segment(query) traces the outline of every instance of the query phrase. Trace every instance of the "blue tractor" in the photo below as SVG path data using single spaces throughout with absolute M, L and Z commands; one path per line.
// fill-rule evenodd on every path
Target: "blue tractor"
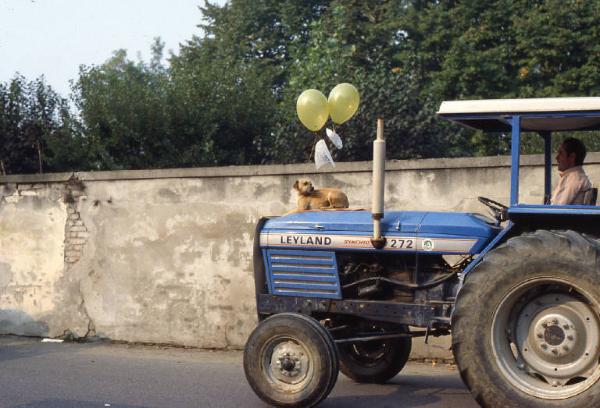
M 310 211 L 263 219 L 257 225 L 254 250 L 254 273 L 259 323 L 247 341 L 244 357 L 245 375 L 256 394 L 269 404 L 282 407 L 307 407 L 316 405 L 330 393 L 340 371 L 357 382 L 385 382 L 400 372 L 410 356 L 412 337 L 452 335 L 452 348 L 461 376 L 478 403 L 484 407 L 600 407 L 600 207 L 595 207 L 595 188 L 586 193 L 586 205 L 564 206 L 519 203 L 519 150 L 522 132 L 535 132 L 543 139 L 545 148 L 545 196 L 550 197 L 552 163 L 551 140 L 555 131 L 600 130 L 600 98 L 552 98 L 544 99 L 460 101 L 442 102 L 438 116 L 476 129 L 512 134 L 511 199 L 508 207 L 484 197 L 478 199 L 492 210 L 495 220 L 479 214 L 417 211 L 383 211 L 385 147 L 381 121 L 374 147 L 373 211 Z

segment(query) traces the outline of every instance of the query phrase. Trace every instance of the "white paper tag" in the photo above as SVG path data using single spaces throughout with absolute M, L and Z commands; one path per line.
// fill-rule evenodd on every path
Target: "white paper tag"
M 315 150 L 315 162 L 317 170 L 324 165 L 330 164 L 335 168 L 335 164 L 324 140 L 322 139 L 316 143 Z
M 42 342 L 49 343 L 61 343 L 65 340 L 60 339 L 50 338 L 44 338 L 40 341 Z
M 344 146 L 340 137 L 334 130 L 327 128 L 326 133 L 328 137 L 337 149 L 340 149 Z

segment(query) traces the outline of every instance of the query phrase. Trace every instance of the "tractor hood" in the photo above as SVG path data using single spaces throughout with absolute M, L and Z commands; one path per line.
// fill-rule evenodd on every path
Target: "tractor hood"
M 381 224 L 382 233 L 387 239 L 385 250 L 420 251 L 447 253 L 479 253 L 497 234 L 502 228 L 494 225 L 494 221 L 482 215 L 469 213 L 402 211 L 386 212 Z M 373 250 L 370 240 L 373 229 L 371 213 L 365 210 L 359 211 L 349 210 L 309 211 L 268 219 L 261 231 L 261 247 L 266 247 L 351 249 Z
M 495 236 L 501 229 L 493 225 L 494 221 L 480 214 L 466 213 L 434 212 L 404 211 L 386 212 L 382 222 L 382 230 L 385 235 L 402 233 L 417 234 L 438 234 L 488 238 Z M 265 225 L 263 230 L 314 231 L 368 233 L 372 233 L 373 227 L 371 213 L 367 211 L 342 211 L 313 211 L 298 213 L 270 219 Z

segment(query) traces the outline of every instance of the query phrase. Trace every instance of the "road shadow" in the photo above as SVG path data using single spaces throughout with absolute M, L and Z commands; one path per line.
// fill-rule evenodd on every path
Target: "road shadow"
M 39 401 L 17 405 L 10 406 L 10 408 L 160 408 L 158 407 L 153 407 L 145 405 L 128 405 L 95 401 L 63 400 L 65 399 L 47 399 L 45 400 Z
M 334 391 L 319 407 L 326 408 L 396 408 L 430 406 L 437 404 L 446 403 L 451 399 L 456 399 L 457 406 L 462 408 L 473 407 L 478 407 L 475 401 L 471 399 L 469 393 L 458 376 L 442 376 L 404 375 L 400 374 L 385 385 L 359 384 L 353 383 L 346 379 L 340 384 L 346 394 L 350 393 L 353 395 L 336 396 Z M 472 405 L 463 403 L 465 398 L 472 401 Z
M 0 362 L 4 362 L 12 360 L 25 359 L 29 359 L 38 356 L 53 353 L 62 353 L 77 350 L 82 347 L 90 348 L 110 343 L 109 339 L 91 342 L 79 342 L 45 343 L 41 346 L 42 338 L 38 337 L 30 337 L 11 335 L 0 335 Z

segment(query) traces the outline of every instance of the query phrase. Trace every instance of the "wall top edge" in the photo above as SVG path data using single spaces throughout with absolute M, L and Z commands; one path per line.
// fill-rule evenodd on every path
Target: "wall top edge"
M 361 162 L 342 162 L 336 163 L 336 167 L 317 171 L 313 163 L 278 165 L 261 165 L 163 169 L 131 170 L 34 174 L 23 174 L 0 176 L 0 184 L 19 183 L 42 183 L 65 182 L 74 175 L 80 180 L 85 181 L 134 180 L 172 178 L 208 178 L 288 175 L 310 176 L 325 173 L 372 172 L 372 161 Z M 421 170 L 434 170 L 468 168 L 510 167 L 510 156 L 487 156 L 489 157 L 445 158 L 409 160 L 386 160 L 386 171 Z M 542 166 L 544 161 L 543 155 L 522 155 L 521 160 L 521 166 Z M 586 159 L 586 164 L 595 164 L 600 163 L 600 152 L 589 153 Z

